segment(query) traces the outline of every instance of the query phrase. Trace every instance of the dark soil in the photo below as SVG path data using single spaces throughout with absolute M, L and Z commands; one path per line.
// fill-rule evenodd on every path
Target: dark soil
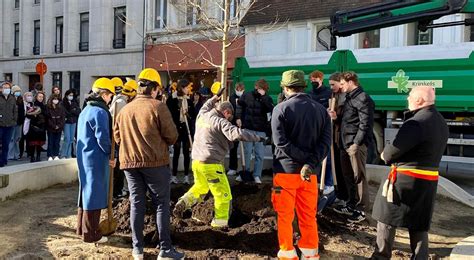
M 213 217 L 213 198 L 208 194 L 204 201 L 194 206 L 192 210 L 181 219 L 172 218 L 172 238 L 173 244 L 183 251 L 188 251 L 206 258 L 221 257 L 230 257 L 255 255 L 253 257 L 275 257 L 278 250 L 278 243 L 276 227 L 276 215 L 271 204 L 271 184 L 258 185 L 252 184 L 239 184 L 232 187 L 233 199 L 232 204 L 233 208 L 229 223 L 229 228 L 222 230 L 211 229 L 210 224 Z M 345 234 L 361 231 L 362 236 L 359 238 L 372 245 L 375 238 L 366 234 L 369 230 L 375 228 L 365 225 L 348 225 L 344 218 L 338 215 L 331 210 L 326 210 L 322 216 L 318 216 L 318 223 L 320 243 L 320 250 L 324 251 L 323 245 L 327 241 L 329 236 Z M 129 217 L 130 205 L 129 200 L 124 200 L 115 206 L 114 212 L 118 223 L 117 233 L 131 234 Z M 156 232 L 153 204 L 148 199 L 145 221 L 145 241 L 148 247 L 156 247 L 158 240 Z M 181 184 L 172 188 L 171 209 L 179 198 L 190 188 Z

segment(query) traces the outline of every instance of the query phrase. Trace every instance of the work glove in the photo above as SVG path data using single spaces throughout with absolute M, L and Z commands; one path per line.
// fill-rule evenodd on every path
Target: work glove
M 300 176 L 303 181 L 307 181 L 310 182 L 310 177 L 313 172 L 313 171 L 310 165 L 306 164 L 302 167 L 302 168 L 300 172 Z
M 350 155 L 355 155 L 359 149 L 359 145 L 358 145 L 354 143 L 345 151 Z
M 264 137 L 260 136 L 259 138 L 259 142 L 261 142 L 266 143 L 268 138 L 266 137 Z

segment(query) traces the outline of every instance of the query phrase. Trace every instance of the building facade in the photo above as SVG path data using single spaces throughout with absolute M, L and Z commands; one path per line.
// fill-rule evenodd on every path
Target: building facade
M 146 66 L 154 68 L 158 70 L 164 82 L 168 83 L 185 78 L 194 83 L 195 88 L 202 85 L 210 87 L 219 76 L 218 69 L 211 64 L 222 64 L 222 43 L 217 40 L 220 36 L 218 30 L 213 30 L 211 24 L 217 27 L 222 26 L 223 14 L 219 5 L 223 2 L 198 0 L 189 1 L 163 0 L 146 0 L 146 24 L 147 38 L 145 52 Z M 229 74 L 234 66 L 235 58 L 244 56 L 245 39 L 240 31 L 234 28 L 229 35 L 235 40 L 229 48 L 227 62 Z M 230 16 L 234 24 L 239 16 L 244 14 L 246 4 L 250 1 L 230 0 Z
M 144 23 L 143 19 L 144 7 L 144 1 L 123 0 L 5 0 L 0 2 L 0 40 L 0 79 L 7 80 L 22 87 L 23 92 L 29 89 L 40 80 L 39 76 L 35 71 L 36 64 L 42 59 L 48 68 L 43 80 L 44 89 L 47 94 L 51 93 L 52 86 L 59 86 L 63 92 L 73 87 L 80 91 L 82 97 L 89 92 L 94 81 L 100 77 L 134 77 L 142 69 L 143 61 Z
M 320 38 L 329 46 L 330 40 L 329 30 L 321 30 L 330 24 L 330 17 L 335 11 L 351 9 L 376 3 L 381 1 L 376 0 L 340 1 L 311 1 L 295 0 L 291 6 L 279 1 L 263 0 L 253 7 L 262 10 L 257 14 L 249 13 L 244 22 L 246 34 L 245 55 L 251 67 L 266 67 L 295 65 L 313 65 L 326 63 L 332 55 L 318 40 L 317 35 L 321 29 Z M 442 28 L 430 29 L 425 32 L 419 31 L 416 22 L 352 35 L 348 37 L 337 37 L 337 50 L 352 50 L 355 56 L 367 62 L 372 61 L 388 61 L 396 59 L 404 60 L 419 60 L 432 58 L 434 54 L 440 58 L 447 58 L 453 55 L 452 50 L 463 49 L 462 53 L 469 54 L 474 45 L 474 26 L 455 26 Z M 433 22 L 440 23 L 460 21 L 470 18 L 474 18 L 473 14 L 463 14 L 459 13 L 443 17 Z M 279 15 L 281 20 L 286 22 L 268 29 L 268 24 L 272 22 L 273 17 Z

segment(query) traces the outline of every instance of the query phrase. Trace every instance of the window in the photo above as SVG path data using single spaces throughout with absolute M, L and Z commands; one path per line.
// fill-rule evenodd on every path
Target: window
M 125 48 L 126 26 L 125 22 L 126 20 L 126 7 L 119 7 L 114 9 L 114 32 L 113 47 L 114 49 L 121 48 Z
M 37 5 L 41 4 L 41 0 L 34 0 L 34 4 Z
M 191 26 L 196 25 L 200 23 L 199 18 L 200 20 L 201 10 L 198 8 L 194 6 L 201 6 L 201 0 L 192 0 L 192 3 L 194 4 L 187 4 L 186 11 L 186 25 Z
M 380 30 L 376 29 L 378 30 L 369 31 L 359 34 L 359 44 L 360 48 L 379 48 L 380 46 Z
M 13 55 L 15 56 L 19 56 L 19 23 L 15 23 L 14 26 L 14 44 Z
M 62 91 L 62 72 L 52 72 L 52 80 L 53 84 L 52 85 L 54 86 L 58 86 Z
M 88 51 L 89 47 L 89 13 L 83 13 L 81 14 L 80 15 L 80 34 L 79 51 Z
M 11 84 L 12 80 L 12 75 L 14 74 L 10 73 L 4 73 L 4 81 L 10 82 Z
M 39 55 L 40 53 L 40 20 L 35 20 L 34 23 L 34 42 L 33 51 L 33 55 Z
M 155 28 L 165 28 L 167 24 L 167 0 L 156 0 L 155 3 Z
M 57 17 L 56 20 L 56 34 L 55 49 L 55 53 L 62 53 L 63 51 L 63 17 Z
M 314 27 L 314 41 L 312 41 L 314 44 L 313 50 L 318 51 L 326 51 L 330 48 L 331 38 L 330 30 L 324 29 L 328 26 L 320 24 L 316 24 Z M 318 39 L 318 32 L 320 32 L 319 35 L 320 38 L 323 43 L 320 43 Z M 328 47 L 327 49 L 323 44 L 328 44 L 327 48 Z
M 230 2 L 230 19 L 237 18 L 240 16 L 239 13 L 241 11 L 240 8 L 241 4 L 241 0 L 229 0 Z M 221 14 L 222 20 L 224 20 L 224 11 L 222 11 Z M 223 0 L 222 5 L 224 5 L 224 1 Z
M 20 0 L 15 0 L 14 3 L 14 7 L 15 9 L 19 9 L 20 4 Z
M 69 72 L 70 79 L 69 83 L 70 89 L 76 89 L 80 94 L 80 71 L 77 71 L 73 72 Z

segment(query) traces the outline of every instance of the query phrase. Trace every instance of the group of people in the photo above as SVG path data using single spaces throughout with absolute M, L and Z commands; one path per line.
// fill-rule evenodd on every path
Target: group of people
M 276 107 L 268 94 L 268 83 L 264 80 L 256 81 L 254 90 L 244 93 L 245 87 L 239 82 L 229 101 L 221 101 L 221 95 L 225 87 L 219 89 L 199 104 L 193 102 L 191 84 L 186 80 L 178 81 L 166 98 L 159 74 L 155 69 L 146 68 L 139 74 L 135 89 L 136 97 L 128 96 L 119 108 L 116 104 L 122 94 L 116 94 L 117 89 L 111 80 L 102 77 L 95 82 L 78 123 L 77 146 L 80 186 L 78 205 L 78 232 L 86 242 L 104 243 L 108 240 L 99 231 L 100 210 L 106 208 L 110 166 L 124 171 L 130 196 L 133 257 L 142 260 L 144 244 L 143 231 L 147 192 L 155 205 L 160 250 L 159 259 L 180 259 L 185 256 L 172 246 L 170 235 L 170 184 L 176 175 L 180 148 L 185 156 L 185 181 L 190 172 L 186 165 L 191 161 L 194 184 L 177 202 L 173 211 L 174 217 L 182 217 L 184 212 L 200 202 L 210 190 L 214 198 L 214 217 L 210 225 L 215 228 L 227 228 L 232 208 L 232 193 L 227 176 L 237 174 L 236 151 L 239 142 L 243 142 L 245 160 L 250 161 L 251 153 L 255 154 L 253 177 L 255 183 L 261 183 L 262 149 L 271 140 L 273 147 L 273 176 L 272 201 L 277 217 L 279 249 L 278 254 L 279 259 L 297 259 L 293 238 L 293 222 L 296 211 L 300 235 L 297 245 L 304 259 L 319 259 L 319 243 L 316 217 L 320 198 L 332 194 L 339 199 L 339 203 L 333 207 L 334 211 L 347 216 L 348 221 L 356 223 L 363 221 L 369 205 L 368 187 L 365 167 L 368 147 L 371 142 L 375 103 L 360 85 L 357 74 L 353 72 L 335 73 L 329 77 L 330 88 L 323 85 L 324 75 L 317 70 L 309 75 L 313 90 L 306 94 L 307 83 L 303 71 L 293 70 L 284 72 L 280 84 L 283 92 Z M 386 182 L 382 183 L 376 198 L 372 215 L 377 221 L 377 241 L 373 259 L 390 259 L 396 227 L 407 227 L 410 232 L 410 243 L 415 258 L 426 259 L 428 255 L 428 232 L 432 215 L 438 175 L 437 169 L 446 144 L 448 132 L 446 124 L 434 106 L 435 94 L 433 88 L 417 87 L 412 90 L 408 98 L 409 108 L 406 119 L 394 141 L 385 148 L 380 158 L 392 166 Z M 173 173 L 170 168 L 169 149 L 174 146 Z M 223 160 L 230 151 L 230 163 L 227 175 Z M 324 175 L 325 188 L 320 196 L 318 183 L 322 181 Z M 112 146 L 117 146 L 118 156 L 111 156 Z M 339 188 L 336 192 L 333 187 L 336 181 Z
M 0 167 L 6 166 L 9 160 L 21 160 L 26 146 L 26 151 L 31 162 L 37 162 L 41 160 L 41 153 L 47 141 L 47 152 L 48 160 L 58 160 L 61 158 L 67 158 L 74 157 L 74 140 L 76 129 L 77 120 L 81 110 L 77 101 L 78 93 L 73 90 L 68 90 L 63 97 L 60 88 L 56 86 L 53 87 L 51 93 L 48 98 L 43 89 L 43 84 L 36 83 L 32 91 L 28 91 L 23 93 L 21 88 L 17 85 L 13 85 L 9 82 L 2 82 L 0 85 L 0 124 L 1 146 Z M 61 136 L 64 136 L 62 146 L 61 144 Z

